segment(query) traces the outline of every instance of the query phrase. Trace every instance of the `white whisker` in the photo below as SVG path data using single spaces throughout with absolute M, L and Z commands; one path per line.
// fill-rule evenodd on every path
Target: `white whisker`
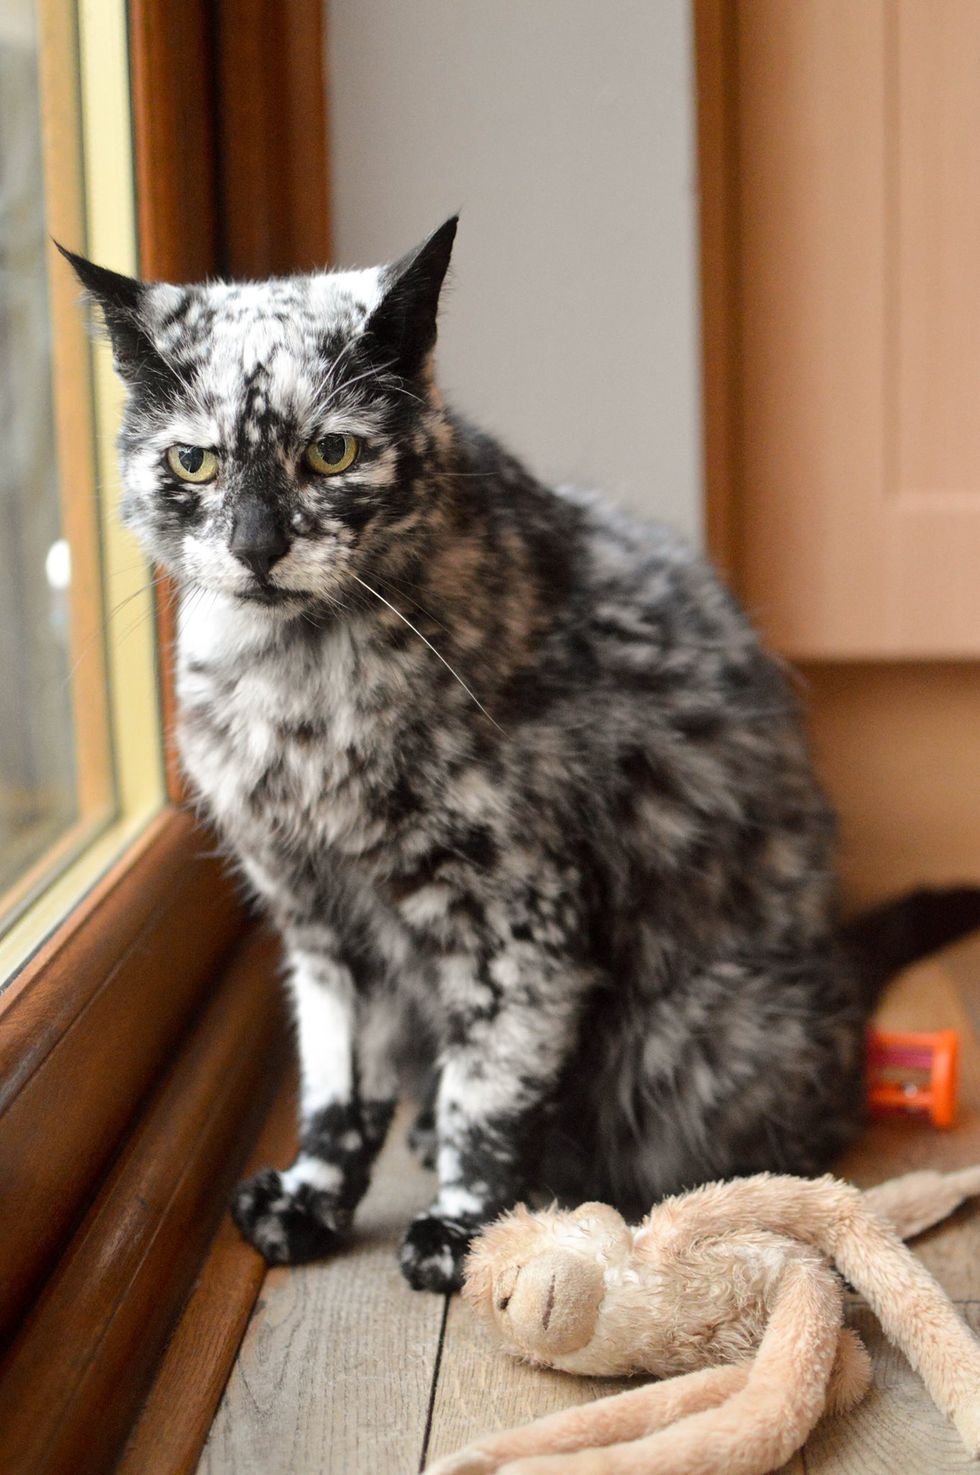
M 384 372 L 392 366 L 394 360 L 380 366 L 370 366 L 360 374 L 345 380 L 338 384 L 330 386 L 330 391 L 325 400 L 317 406 L 319 412 L 323 413 L 330 408 L 337 396 L 358 384 L 368 379 L 379 379 Z
M 397 608 L 357 575 L 351 572 L 352 577 L 391 611 L 416 634 L 440 661 L 481 711 L 498 731 L 504 731 L 480 701 L 475 694 L 433 644 Z

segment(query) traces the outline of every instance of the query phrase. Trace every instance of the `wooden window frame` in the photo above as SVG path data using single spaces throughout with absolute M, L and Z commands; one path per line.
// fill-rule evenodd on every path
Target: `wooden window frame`
M 224 1225 L 208 1250 L 232 1179 L 260 1131 L 262 1152 L 287 1151 L 291 1136 L 286 1039 L 272 943 L 257 934 L 208 834 L 190 814 L 173 749 L 173 591 L 164 587 L 156 597 L 168 796 L 160 814 L 14 977 L 0 1000 L 0 1155 L 11 1212 L 0 1219 L 0 1250 L 6 1274 L 0 1292 L 0 1464 L 8 1471 L 103 1471 L 119 1458 L 135 1471 L 192 1469 L 261 1279 L 262 1261 Z M 257 276 L 327 264 L 329 257 L 322 8 L 317 0 L 189 0 L 179 5 L 130 0 L 128 11 L 140 274 L 147 279 L 194 280 L 215 274 Z M 183 1306 L 190 1318 L 213 1318 L 206 1351 L 177 1325 Z M 180 1412 L 153 1387 L 156 1376 L 183 1386 Z
M 706 542 L 713 562 L 736 589 L 740 563 L 738 512 L 735 496 L 738 458 L 736 379 L 738 344 L 736 250 L 738 227 L 735 197 L 734 63 L 736 14 L 729 0 L 694 0 L 693 13 L 695 43 L 702 346 L 702 385 Z

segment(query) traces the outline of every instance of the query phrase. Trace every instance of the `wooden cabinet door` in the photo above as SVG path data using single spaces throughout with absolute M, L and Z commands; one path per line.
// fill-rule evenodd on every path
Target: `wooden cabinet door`
M 735 569 L 741 592 L 772 642 L 796 658 L 976 656 L 980 651 L 980 3 L 976 0 L 739 0 L 730 13 L 726 52 L 733 272 L 731 296 Z

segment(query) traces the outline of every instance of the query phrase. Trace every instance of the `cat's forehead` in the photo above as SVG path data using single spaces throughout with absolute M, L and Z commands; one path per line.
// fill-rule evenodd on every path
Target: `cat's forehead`
M 357 331 L 381 298 L 381 269 L 318 274 L 253 282 L 212 282 L 189 286 L 155 284 L 148 289 L 141 310 L 158 350 L 183 358 L 217 352 L 235 357 L 245 369 L 273 348 L 296 351 L 328 344 L 333 338 L 340 341 Z
M 242 415 L 277 416 L 280 420 L 302 424 L 322 401 L 324 380 L 381 299 L 381 269 L 328 273 L 256 282 L 215 282 L 185 287 L 157 283 L 148 289 L 141 312 L 158 352 L 179 371 L 198 404 L 225 434 Z

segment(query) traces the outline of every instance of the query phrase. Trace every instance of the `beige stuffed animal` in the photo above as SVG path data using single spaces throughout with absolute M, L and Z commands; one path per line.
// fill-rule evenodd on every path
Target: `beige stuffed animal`
M 512 1353 L 535 1363 L 586 1375 L 655 1374 L 661 1381 L 542 1418 L 526 1427 L 488 1436 L 429 1468 L 433 1475 L 675 1475 L 762 1475 L 780 1466 L 802 1445 L 825 1409 L 841 1413 L 861 1400 L 871 1381 L 869 1357 L 855 1332 L 843 1328 L 842 1286 L 832 1263 L 868 1302 L 887 1333 L 918 1370 L 937 1405 L 953 1420 L 970 1454 L 980 1455 L 980 1347 L 941 1288 L 901 1241 L 935 1224 L 980 1190 L 980 1166 L 953 1173 L 917 1172 L 864 1192 L 831 1177 L 814 1180 L 764 1175 L 710 1185 L 663 1202 L 633 1229 L 609 1206 L 587 1203 L 573 1212 L 516 1210 L 482 1231 L 467 1260 L 464 1296 Z

